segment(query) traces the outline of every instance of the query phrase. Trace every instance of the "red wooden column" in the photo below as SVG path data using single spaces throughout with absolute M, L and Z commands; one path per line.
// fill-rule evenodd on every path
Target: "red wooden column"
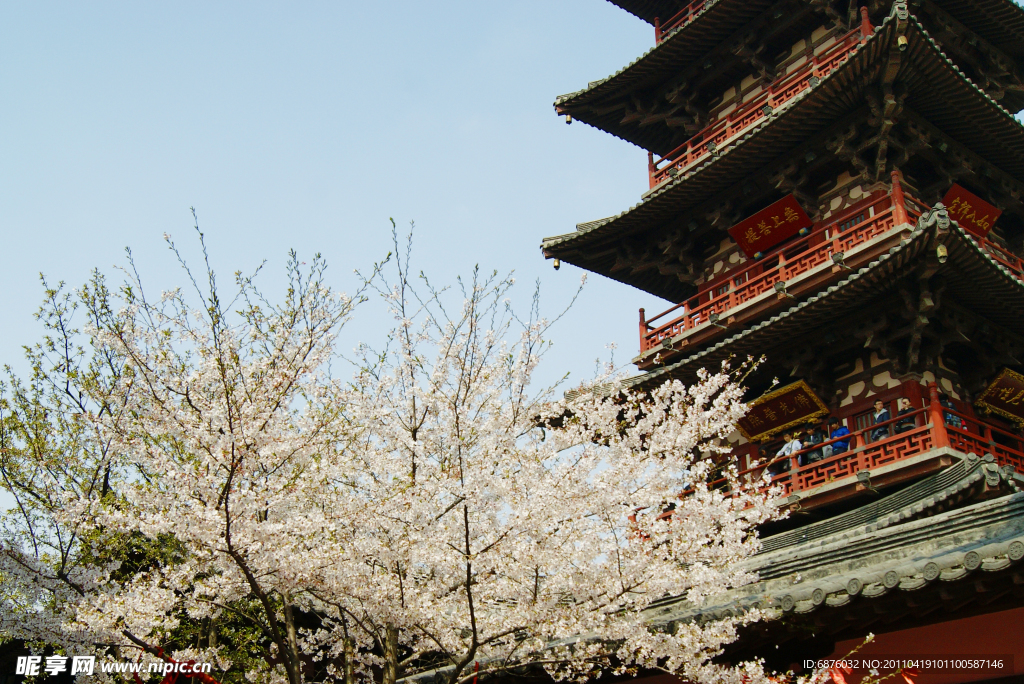
M 932 433 L 934 446 L 937 448 L 950 446 L 949 440 L 944 419 L 943 408 L 939 401 L 939 393 L 937 384 L 933 382 L 928 383 L 929 397 L 929 414 L 932 425 Z
M 892 199 L 894 214 L 895 224 L 898 225 L 909 223 L 909 219 L 906 208 L 905 196 L 900 181 L 900 172 L 896 170 L 891 171 L 892 187 Z
M 645 308 L 639 308 L 639 324 L 640 346 L 640 351 L 642 352 L 646 351 L 645 341 L 647 329 L 647 326 L 645 318 Z
M 903 382 L 903 390 L 904 396 L 911 400 L 912 408 L 917 409 L 922 408 L 924 404 L 924 396 L 922 390 L 925 389 L 917 380 L 910 379 Z
M 861 22 L 860 30 L 862 41 L 867 39 L 872 34 L 873 30 L 870 20 L 868 10 L 865 6 L 860 8 Z

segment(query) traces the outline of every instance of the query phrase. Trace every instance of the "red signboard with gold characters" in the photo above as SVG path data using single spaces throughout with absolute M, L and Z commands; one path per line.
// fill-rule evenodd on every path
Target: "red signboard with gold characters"
M 1019 426 L 1024 427 L 1024 376 L 1009 369 L 1004 369 L 977 400 L 975 404 L 983 413 L 999 415 L 1010 420 Z
M 829 414 L 828 408 L 802 380 L 768 393 L 748 404 L 748 412 L 738 423 L 739 430 L 748 441 L 763 441 L 796 426 L 821 420 Z
M 954 220 L 967 231 L 983 237 L 987 234 L 1001 214 L 1000 210 L 958 185 L 953 185 L 943 198 L 942 203 L 946 208 L 950 218 Z
M 732 227 L 728 232 L 748 257 L 756 257 L 804 229 L 812 227 L 813 223 L 792 194 L 790 194 Z

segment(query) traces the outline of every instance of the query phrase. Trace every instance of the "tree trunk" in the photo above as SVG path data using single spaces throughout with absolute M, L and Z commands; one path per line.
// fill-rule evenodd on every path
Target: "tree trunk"
M 355 684 L 354 673 L 354 661 L 355 655 L 354 650 L 354 640 L 350 637 L 346 637 L 344 643 L 344 649 L 343 653 L 344 659 L 344 684 Z
M 302 684 L 302 672 L 301 661 L 299 657 L 297 642 L 297 635 L 292 607 L 290 603 L 286 599 L 284 603 L 284 613 L 286 632 L 286 643 L 287 653 L 281 654 L 287 670 L 289 679 L 289 684 Z
M 398 629 L 394 626 L 389 624 L 385 628 L 384 661 L 383 679 L 381 684 L 395 684 L 398 676 Z

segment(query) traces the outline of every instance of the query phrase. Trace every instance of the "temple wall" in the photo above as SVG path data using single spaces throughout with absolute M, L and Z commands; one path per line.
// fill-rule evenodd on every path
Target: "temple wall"
M 712 282 L 725 271 L 734 269 L 746 260 L 735 241 L 730 236 L 726 235 L 719 244 L 717 252 L 706 261 L 709 265 L 701 276 L 694 283 L 699 287 L 708 282 Z
M 900 376 L 893 370 L 891 362 L 873 351 L 869 353 L 865 350 L 864 354 L 852 363 L 848 363 L 835 368 L 838 407 L 840 408 L 899 387 L 906 378 Z M 967 400 L 957 373 L 940 358 L 937 367 L 920 375 L 919 382 L 924 384 L 936 381 L 940 389 L 956 400 Z
M 838 213 L 861 201 L 873 192 L 880 190 L 889 191 L 889 185 L 881 183 L 868 184 L 846 171 L 837 178 L 833 187 L 821 193 L 819 205 L 822 220 L 827 220 L 834 214 Z
M 1020 639 L 1020 625 L 1024 615 L 1024 607 L 883 633 L 867 644 L 860 638 L 837 642 L 830 659 L 846 659 L 856 650 L 857 659 L 903 658 L 944 656 L 955 657 L 1003 659 L 1006 668 L 994 674 L 992 670 L 971 669 L 950 667 L 923 671 L 913 677 L 916 684 L 962 684 L 968 682 L 985 680 L 1006 682 L 1019 681 L 1024 672 L 1024 640 Z M 869 677 L 868 669 L 854 669 L 846 675 L 849 684 L 857 684 Z M 1001 679 L 994 678 L 993 674 L 1004 675 Z M 904 681 L 898 677 L 892 681 Z
M 838 406 L 841 408 L 872 396 L 899 387 L 903 381 L 896 377 L 891 368 L 891 363 L 887 360 L 879 357 L 877 353 L 871 352 L 857 359 L 852 370 L 846 372 L 838 378 L 836 383 Z
M 795 42 L 789 53 L 779 59 L 775 66 L 777 78 L 781 78 L 798 70 L 805 65 L 812 56 L 821 54 L 835 43 L 842 32 L 837 28 L 819 26 L 810 35 Z M 709 122 L 713 122 L 734 112 L 738 106 L 757 97 L 772 84 L 764 84 L 759 75 L 749 74 L 737 84 L 729 87 L 719 97 L 709 100 Z M 765 57 L 767 62 L 772 57 Z

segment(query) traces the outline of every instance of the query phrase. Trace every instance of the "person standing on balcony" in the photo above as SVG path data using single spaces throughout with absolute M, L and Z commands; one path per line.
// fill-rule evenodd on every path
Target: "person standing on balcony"
M 943 411 L 945 425 L 959 429 L 963 429 L 963 423 L 960 417 L 948 411 Z M 947 394 L 943 393 L 939 395 L 939 401 L 941 406 L 952 411 L 956 411 L 957 407 L 952 402 Z
M 801 450 L 802 444 L 797 437 L 797 433 L 785 433 L 783 436 L 785 442 L 782 448 L 777 452 L 775 461 L 769 471 L 777 475 L 790 470 L 791 465 L 791 461 L 790 457 L 796 452 Z
M 820 444 L 826 440 L 826 436 L 824 431 L 819 425 L 810 430 L 802 443 L 805 448 Z M 804 465 L 821 460 L 824 456 L 823 452 L 826 447 L 815 449 L 800 457 L 800 465 Z
M 836 416 L 829 419 L 830 436 L 830 440 L 838 440 L 829 445 L 823 446 L 823 454 L 826 459 L 832 455 L 846 452 L 849 448 L 849 440 L 839 440 L 837 439 L 850 435 L 850 431 Z
M 895 433 L 898 434 L 912 430 L 916 427 L 916 417 L 910 415 L 914 410 L 911 405 L 910 399 L 903 397 L 898 400 L 897 421 L 894 426 Z
M 885 406 L 884 402 L 879 399 L 874 402 L 873 425 L 878 425 L 891 419 L 891 415 L 889 411 Z M 871 437 L 872 441 L 878 441 L 889 436 L 889 425 L 877 427 L 871 432 Z

